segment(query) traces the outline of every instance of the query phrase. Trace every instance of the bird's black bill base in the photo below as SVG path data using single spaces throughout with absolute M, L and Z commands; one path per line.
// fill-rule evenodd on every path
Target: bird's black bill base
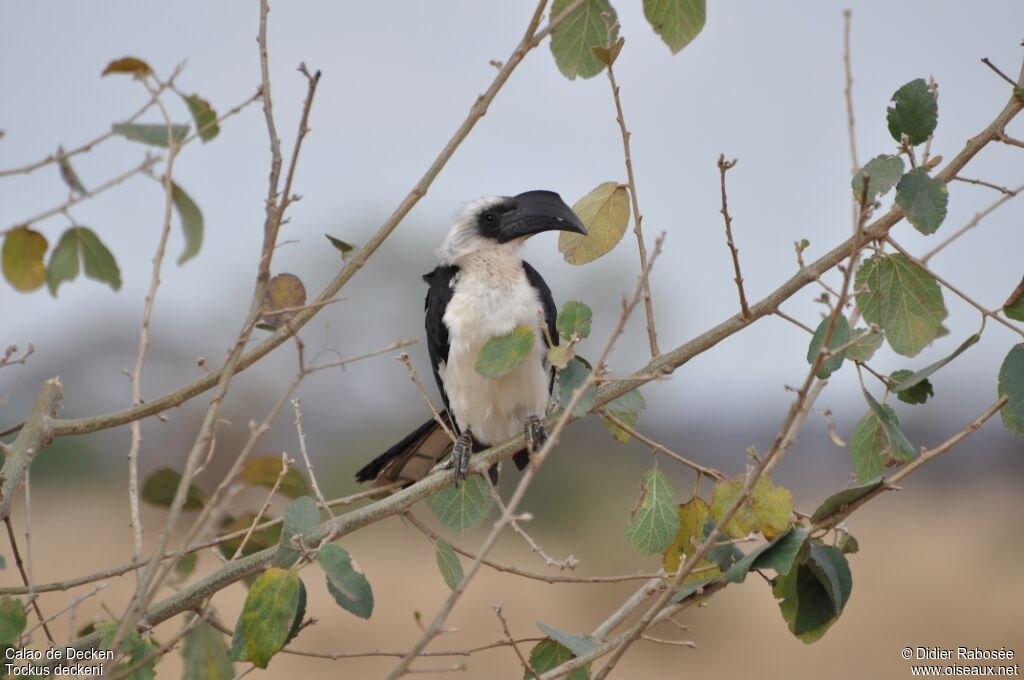
M 459 436 L 453 448 L 451 457 L 446 467 L 455 470 L 455 482 L 457 487 L 468 475 L 470 458 L 473 450 L 473 442 L 472 437 L 468 430 L 464 430 Z

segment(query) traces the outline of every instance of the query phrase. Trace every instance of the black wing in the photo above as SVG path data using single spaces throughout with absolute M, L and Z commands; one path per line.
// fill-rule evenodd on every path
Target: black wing
M 556 347 L 559 343 L 559 337 L 556 326 L 557 316 L 557 309 L 550 290 L 543 278 L 529 263 L 523 260 L 522 264 L 529 283 L 535 290 L 542 305 L 548 331 L 547 335 L 550 339 L 550 343 Z M 521 470 L 525 468 L 529 461 L 528 451 L 524 449 L 512 457 L 517 469 Z M 556 373 L 555 366 L 550 366 L 549 392 L 553 390 Z
M 460 270 L 457 266 L 441 265 L 422 277 L 430 285 L 425 301 L 425 327 L 428 351 L 431 360 L 434 376 L 446 410 L 450 411 L 448 396 L 438 371 L 440 362 L 447 363 L 449 350 L 449 339 L 448 330 L 443 320 L 444 313 L 453 295 L 451 283 Z M 454 424 L 454 418 L 449 418 L 450 421 Z
M 550 290 L 543 278 L 529 263 L 523 260 L 522 264 L 527 277 L 528 281 L 535 290 L 542 304 L 549 335 L 554 346 L 559 345 L 559 337 L 556 326 L 557 316 L 557 309 Z M 553 368 L 551 372 L 553 381 L 555 372 Z

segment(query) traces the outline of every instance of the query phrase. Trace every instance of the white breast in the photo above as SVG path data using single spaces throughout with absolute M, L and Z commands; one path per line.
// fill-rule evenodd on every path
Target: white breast
M 488 379 L 476 372 L 475 364 L 481 349 L 490 338 L 506 334 L 521 324 L 540 329 L 542 304 L 527 279 L 518 257 L 507 252 L 498 251 L 474 256 L 460 262 L 460 271 L 453 283 L 453 295 L 442 318 L 449 331 L 448 363 L 439 368 L 453 415 L 461 429 L 468 428 L 479 442 L 487 445 L 496 444 L 522 432 L 525 420 L 532 415 L 544 417 L 549 399 L 549 374 L 545 365 L 546 343 L 539 329 L 532 354 L 511 372 L 497 379 Z

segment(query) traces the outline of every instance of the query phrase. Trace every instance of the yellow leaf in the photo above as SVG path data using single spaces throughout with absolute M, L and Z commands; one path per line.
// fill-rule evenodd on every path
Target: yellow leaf
M 22 292 L 29 292 L 42 286 L 46 280 L 46 269 L 42 258 L 48 247 L 48 242 L 43 235 L 24 226 L 8 231 L 2 247 L 2 268 L 4 276 L 15 289 Z
M 752 533 L 760 532 L 770 541 L 789 527 L 793 508 L 792 493 L 785 488 L 773 486 L 769 479 L 762 477 L 755 484 L 750 494 L 744 501 L 724 528 L 724 533 L 733 538 L 743 538 Z M 715 487 L 710 512 L 716 522 L 720 520 L 735 501 L 745 482 L 743 477 L 718 483 Z
M 593 261 L 609 252 L 617 245 L 622 238 L 628 225 L 630 213 L 628 193 L 626 187 L 614 182 L 605 182 L 583 197 L 572 207 L 586 227 L 588 232 L 586 236 L 570 232 L 561 232 L 559 236 L 559 250 L 569 264 L 580 265 Z
M 663 565 L 667 573 L 678 571 L 682 555 L 692 554 L 694 547 L 702 541 L 704 532 L 704 526 L 709 512 L 709 508 L 706 502 L 698 496 L 685 503 L 679 505 L 678 510 L 680 523 L 678 532 L 674 541 L 666 550 L 663 556 Z
M 306 292 L 304 286 L 299 278 L 292 274 L 284 273 L 273 277 L 269 283 L 264 300 L 263 320 L 275 327 L 282 325 L 296 315 L 301 307 L 306 304 Z

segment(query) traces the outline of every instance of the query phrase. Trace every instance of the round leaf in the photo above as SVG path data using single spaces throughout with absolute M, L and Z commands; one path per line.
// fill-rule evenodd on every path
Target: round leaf
M 855 277 L 856 299 L 866 321 L 878 325 L 884 330 L 889 343 L 896 352 L 905 356 L 915 356 L 936 337 L 942 320 L 946 315 L 941 291 L 934 277 L 914 262 L 901 254 L 874 256 L 865 261 L 858 270 Z
M 572 208 L 587 228 L 588 234 L 584 235 L 564 231 L 560 233 L 558 246 L 566 261 L 575 265 L 582 265 L 597 259 L 614 248 L 622 238 L 628 225 L 630 213 L 628 193 L 626 187 L 614 182 L 605 182 L 583 197 Z
M 271 659 L 281 648 L 288 638 L 298 614 L 301 582 L 297 572 L 279 568 L 271 567 L 256 579 L 251 586 L 235 631 L 235 638 L 239 640 L 248 660 L 260 668 L 265 668 Z
M 328 590 L 337 603 L 343 608 L 361 618 L 368 619 L 372 614 L 374 603 L 372 590 L 364 575 L 355 570 L 349 553 L 337 545 L 329 544 L 321 548 L 316 559 L 326 574 Z
M 922 79 L 916 79 L 899 88 L 892 96 L 894 106 L 887 108 L 887 120 L 890 133 L 897 142 L 901 141 L 902 135 L 906 135 L 910 144 L 915 145 L 923 143 L 936 130 L 938 110 L 936 98 L 926 82 Z
M 616 27 L 609 36 L 608 25 L 616 26 L 616 12 L 608 0 L 583 0 L 582 4 L 569 16 L 557 26 L 551 34 L 550 47 L 557 66 L 562 73 L 572 81 L 577 77 L 588 78 L 598 74 L 604 69 L 605 65 L 598 56 L 593 53 L 594 47 L 605 47 L 616 41 L 618 31 Z M 554 0 L 551 9 L 551 18 L 557 17 L 571 4 L 572 0 Z M 608 16 L 609 24 L 605 24 L 604 13 Z
M 1006 429 L 1017 434 L 1024 434 L 1024 342 L 1013 347 L 1004 360 L 999 373 L 998 392 L 999 396 L 1007 395 L 1008 401 L 1001 409 L 1001 418 Z
M 22 292 L 28 292 L 39 288 L 46 280 L 46 269 L 42 259 L 48 247 L 48 242 L 43 235 L 23 225 L 8 232 L 3 243 L 0 259 L 4 276 L 15 289 Z
M 486 343 L 479 353 L 474 369 L 481 375 L 490 379 L 497 379 L 507 374 L 517 367 L 532 352 L 536 338 L 536 329 L 524 325 L 517 327 L 508 334 L 492 338 Z
M 641 482 L 639 504 L 627 529 L 627 537 L 635 549 L 642 554 L 662 553 L 673 543 L 679 531 L 680 519 L 677 507 L 673 502 L 673 491 L 667 476 L 659 470 L 650 470 L 644 476 Z
M 947 212 L 948 192 L 946 185 L 941 179 L 930 177 L 926 168 L 917 168 L 904 175 L 897 187 L 896 202 L 905 212 L 908 220 L 915 229 L 926 235 L 934 233 L 944 221 Z
M 652 27 L 674 54 L 690 43 L 701 31 L 705 24 L 706 16 L 706 0 L 644 0 L 643 7 L 645 16 Z
M 444 487 L 426 499 L 428 505 L 447 528 L 454 532 L 461 533 L 478 525 L 489 515 L 495 503 L 486 486 L 488 482 L 478 475 L 473 475 L 464 480 L 462 484 Z

